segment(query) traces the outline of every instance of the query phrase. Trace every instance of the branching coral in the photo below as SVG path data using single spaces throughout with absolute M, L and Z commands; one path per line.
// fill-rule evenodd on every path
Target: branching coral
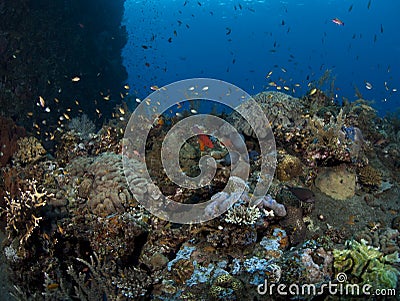
M 82 116 L 72 118 L 68 124 L 68 128 L 73 131 L 83 140 L 87 140 L 91 138 L 94 134 L 95 128 L 95 124 L 90 120 L 86 114 L 80 115 Z
M 39 208 L 46 205 L 46 197 L 50 197 L 44 189 L 38 189 L 34 180 L 27 183 L 29 187 L 27 191 L 20 190 L 20 196 L 17 198 L 11 198 L 9 195 L 5 197 L 5 205 L 2 209 L 2 214 L 5 214 L 7 223 L 6 228 L 9 240 L 18 241 L 18 251 L 23 253 L 24 249 L 23 248 L 39 224 L 42 219 L 40 215 Z
M 45 155 L 46 151 L 43 147 L 38 139 L 34 137 L 26 137 L 18 140 L 18 148 L 17 152 L 13 156 L 16 163 L 28 164 L 33 163 L 37 161 L 43 157 Z
M 73 279 L 76 284 L 74 288 L 75 292 L 75 297 L 81 300 L 95 301 L 103 299 L 111 300 L 136 299 L 145 296 L 153 283 L 157 283 L 146 271 L 137 267 L 126 267 L 116 274 L 116 267 L 114 261 L 108 262 L 102 259 L 94 252 L 94 256 L 90 256 L 90 262 L 80 258 L 75 259 L 86 267 L 87 273 L 81 272 L 77 272 L 72 264 L 69 266 L 67 272 Z M 89 282 L 87 279 L 89 273 L 90 277 Z
M 90 256 L 90 262 L 80 258 L 76 258 L 76 260 L 85 265 L 86 269 L 90 271 L 91 277 L 89 283 L 86 282 L 87 274 L 83 272 L 76 272 L 76 271 L 73 265 L 68 266 L 67 272 L 72 278 L 76 284 L 74 288 L 75 292 L 75 297 L 81 300 L 85 300 L 92 301 L 101 299 L 105 297 L 107 298 L 112 296 L 114 294 L 108 282 L 107 275 L 110 271 L 107 270 L 111 267 L 106 266 L 105 262 L 102 262 L 96 253 L 95 256 Z
M 240 225 L 252 225 L 256 223 L 258 219 L 261 215 L 261 213 L 258 207 L 252 206 L 244 206 L 238 205 L 240 206 L 235 206 L 227 211 L 225 219 L 226 222 L 235 224 Z

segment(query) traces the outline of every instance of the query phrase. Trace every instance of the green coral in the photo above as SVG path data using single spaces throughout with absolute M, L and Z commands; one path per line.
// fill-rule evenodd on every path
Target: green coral
M 209 293 L 213 300 L 226 300 L 227 298 L 230 300 L 240 300 L 241 294 L 243 287 L 242 282 L 229 274 L 224 274 L 217 277 L 213 283 L 210 289 Z
M 397 251 L 391 254 L 386 255 L 380 251 L 380 250 L 367 245 L 364 240 L 360 242 L 354 241 L 349 241 L 347 249 L 341 250 L 337 249 L 333 250 L 334 260 L 334 267 L 337 273 L 345 273 L 350 277 L 350 280 L 354 280 L 362 285 L 367 284 L 372 285 L 372 287 L 376 289 L 391 288 L 396 288 L 398 278 L 400 271 L 393 264 L 400 262 Z

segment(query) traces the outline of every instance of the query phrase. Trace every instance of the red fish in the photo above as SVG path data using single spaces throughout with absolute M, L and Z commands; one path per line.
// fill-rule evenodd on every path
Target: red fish
M 214 146 L 211 140 L 207 135 L 203 134 L 199 134 L 198 137 L 198 139 L 200 151 L 204 151 L 205 149 L 205 147 L 207 147 L 211 149 L 215 147 Z
M 340 26 L 344 26 L 344 22 L 337 18 L 335 18 L 331 20 L 332 22 Z
M 204 134 L 204 133 L 199 127 L 195 126 L 194 127 L 193 129 L 196 134 L 198 134 L 198 140 L 200 151 L 204 151 L 206 146 L 207 147 L 211 149 L 214 148 L 213 142 L 211 140 L 208 135 Z

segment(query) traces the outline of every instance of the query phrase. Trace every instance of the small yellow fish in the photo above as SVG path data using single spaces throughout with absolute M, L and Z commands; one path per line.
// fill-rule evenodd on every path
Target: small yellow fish
M 80 81 L 80 77 L 76 76 L 71 79 L 73 81 L 71 82 L 76 82 Z
M 107 101 L 111 100 L 110 99 L 110 95 L 106 95 L 108 96 L 104 96 L 103 99 Z
M 310 96 L 316 93 L 317 91 L 316 87 L 315 89 L 314 87 L 310 92 L 309 96 L 310 94 Z
M 272 81 L 273 82 L 268 83 L 269 86 L 277 86 L 277 84 L 276 83 Z
M 287 86 L 282 87 L 287 91 L 289 91 L 291 89 Z
M 127 90 L 131 89 L 130 88 L 130 86 L 128 85 L 124 85 L 124 88 Z
M 44 107 L 45 105 L 45 101 L 43 97 L 41 96 L 39 96 L 39 100 L 41 107 Z
M 268 78 L 272 75 L 273 71 L 271 71 L 273 70 L 269 71 L 266 77 L 267 78 Z
M 50 290 L 58 289 L 59 285 L 58 283 L 52 283 L 48 285 L 47 284 L 47 289 Z
M 157 85 L 154 85 L 149 88 L 153 91 L 156 91 L 160 89 Z
M 64 235 L 64 231 L 62 227 L 58 224 L 57 223 L 58 230 L 60 234 Z
M 125 110 L 123 108 L 119 107 L 119 109 L 120 113 L 124 115 L 125 114 Z
M 65 119 L 70 120 L 69 114 L 68 116 L 65 112 L 63 115 L 65 118 Z

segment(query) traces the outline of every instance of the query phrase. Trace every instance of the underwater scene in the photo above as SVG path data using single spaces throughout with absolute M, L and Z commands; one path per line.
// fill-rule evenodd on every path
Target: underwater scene
M 157 300 L 161 301 L 196 300 L 400 300 L 400 76 L 399 1 L 393 0 L 223 0 L 0 0 L 0 300 Z

